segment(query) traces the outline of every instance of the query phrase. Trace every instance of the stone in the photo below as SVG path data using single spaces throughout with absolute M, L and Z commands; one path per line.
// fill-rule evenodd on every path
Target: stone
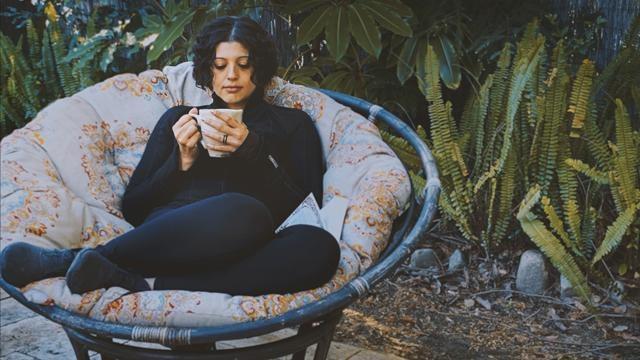
M 620 304 L 623 302 L 624 286 L 622 282 L 618 280 L 613 283 L 609 292 L 610 297 L 615 303 Z
M 534 294 L 543 294 L 546 288 L 548 279 L 548 274 L 544 257 L 538 250 L 528 250 L 521 255 L 516 278 L 516 289 L 523 292 Z
M 560 282 L 560 289 L 561 297 L 564 298 L 577 296 L 570 281 L 563 275 L 561 275 Z
M 410 265 L 413 267 L 421 268 L 438 267 L 439 262 L 435 253 L 432 249 L 418 249 L 411 255 Z
M 465 266 L 465 262 L 463 254 L 459 249 L 456 249 L 450 257 L 448 267 L 448 271 L 453 271 L 464 268 Z

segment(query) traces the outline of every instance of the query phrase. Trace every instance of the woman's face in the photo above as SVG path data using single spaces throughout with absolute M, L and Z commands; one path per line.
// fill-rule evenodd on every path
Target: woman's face
M 249 52 L 240 42 L 220 42 L 216 48 L 212 71 L 213 76 L 212 83 L 214 92 L 232 109 L 243 109 L 247 101 L 256 88 L 256 86 L 251 80 L 253 69 L 249 62 Z

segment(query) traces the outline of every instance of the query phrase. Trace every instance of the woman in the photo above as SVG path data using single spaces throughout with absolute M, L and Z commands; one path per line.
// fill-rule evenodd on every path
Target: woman
M 336 272 L 341 251 L 332 235 L 321 228 L 305 225 L 291 226 L 274 235 L 274 230 L 310 192 L 320 203 L 322 199 L 323 162 L 319 137 L 311 118 L 302 111 L 269 105 L 263 99 L 265 86 L 275 74 L 277 66 L 275 45 L 264 29 L 247 17 L 221 17 L 205 25 L 194 45 L 194 77 L 198 86 L 212 93 L 213 101 L 210 105 L 192 108 L 181 106 L 172 107 L 160 118 L 127 187 L 122 203 L 124 218 L 137 228 L 95 248 L 58 250 L 44 249 L 24 243 L 12 244 L 3 251 L 2 272 L 5 279 L 18 287 L 40 279 L 64 275 L 69 288 L 74 294 L 112 286 L 120 286 L 132 291 L 156 289 L 176 289 L 219 292 L 235 295 L 253 295 L 294 292 L 318 287 L 329 281 Z M 200 110 L 218 108 L 243 109 L 243 122 L 218 113 L 208 124 L 220 132 L 202 134 L 193 116 Z M 207 149 L 229 153 L 230 157 L 208 157 Z

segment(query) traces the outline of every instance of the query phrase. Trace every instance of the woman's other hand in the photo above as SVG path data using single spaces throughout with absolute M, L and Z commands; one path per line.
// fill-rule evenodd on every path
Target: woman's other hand
M 188 114 L 181 116 L 172 128 L 174 135 L 179 145 L 180 155 L 180 171 L 187 171 L 193 164 L 197 158 L 198 154 L 198 148 L 197 144 L 201 137 L 200 132 L 198 129 L 197 122 L 191 115 L 196 115 L 198 112 L 197 108 L 192 108 Z
M 249 134 L 249 130 L 245 124 L 230 116 L 214 111 L 214 119 L 204 119 L 204 122 L 218 131 L 208 133 L 203 130 L 203 135 L 206 139 L 205 143 L 207 143 L 210 150 L 233 153 L 243 144 Z

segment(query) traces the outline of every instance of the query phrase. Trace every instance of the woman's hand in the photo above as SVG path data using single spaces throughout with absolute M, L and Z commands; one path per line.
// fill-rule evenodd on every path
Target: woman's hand
M 172 128 L 174 135 L 179 145 L 180 155 L 180 171 L 187 171 L 193 164 L 197 158 L 198 154 L 198 148 L 197 143 L 201 137 L 200 132 L 198 129 L 197 122 L 191 115 L 199 114 L 197 108 L 192 108 L 188 114 L 181 116 Z
M 211 133 L 203 132 L 203 136 L 206 138 L 205 143 L 207 143 L 210 150 L 233 153 L 244 143 L 249 133 L 247 126 L 243 123 L 230 116 L 225 115 L 218 112 L 214 111 L 214 119 L 205 119 L 202 121 L 219 131 Z

